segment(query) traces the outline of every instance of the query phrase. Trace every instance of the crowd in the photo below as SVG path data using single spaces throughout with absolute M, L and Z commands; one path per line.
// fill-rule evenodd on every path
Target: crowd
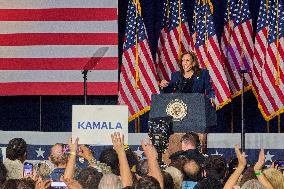
M 9 141 L 6 151 L 6 158 L 4 162 L 0 162 L 0 185 L 2 189 L 40 189 L 57 188 L 62 189 L 67 188 L 72 189 L 175 189 L 235 189 L 239 188 L 244 189 L 284 189 L 284 176 L 275 163 L 270 168 L 264 168 L 265 155 L 263 149 L 260 150 L 258 160 L 254 165 L 248 166 L 245 153 L 241 153 L 238 145 L 235 145 L 236 158 L 228 162 L 221 156 L 215 155 L 206 156 L 200 152 L 201 147 L 199 138 L 196 133 L 190 132 L 182 136 L 181 141 L 182 149 L 170 155 L 171 164 L 161 167 L 157 159 L 157 152 L 155 148 L 149 140 L 142 140 L 141 145 L 144 152 L 145 158 L 139 160 L 135 153 L 124 145 L 124 137 L 118 133 L 114 133 L 111 137 L 113 148 L 105 149 L 101 154 L 97 161 L 92 152 L 88 146 L 78 144 L 79 139 L 73 140 L 69 139 L 68 144 L 68 152 L 63 144 L 56 143 L 50 150 L 49 160 L 54 166 L 52 171 L 49 165 L 43 162 L 33 165 L 33 171 L 28 175 L 25 165 L 27 154 L 27 143 L 21 138 L 15 138 Z M 78 166 L 78 159 L 79 157 L 89 164 L 86 167 Z

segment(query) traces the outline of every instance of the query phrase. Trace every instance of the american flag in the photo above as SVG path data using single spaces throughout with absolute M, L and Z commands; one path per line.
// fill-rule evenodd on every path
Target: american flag
M 255 43 L 254 55 L 253 78 L 253 83 L 254 91 L 258 98 L 259 106 L 264 117 L 267 121 L 271 119 L 275 116 L 283 112 L 284 108 L 284 58 L 284 16 L 283 1 L 277 1 L 279 2 L 278 6 L 274 1 L 268 1 L 268 5 L 266 4 L 266 0 L 262 0 L 261 3 L 258 21 L 258 25 Z M 279 82 L 277 85 L 277 80 Z
M 134 118 L 148 110 L 150 105 L 151 95 L 159 93 L 156 72 L 150 50 L 147 36 L 145 26 L 142 19 L 140 10 L 140 6 L 138 1 L 130 0 L 129 2 L 127 15 L 125 41 L 123 51 L 122 64 L 121 69 L 119 91 L 118 98 L 119 104 L 124 104 L 128 105 L 130 116 L 129 120 L 133 120 Z M 136 44 L 136 36 L 138 40 Z
M 253 32 L 252 21 L 249 10 L 248 0 L 228 0 L 227 5 L 227 10 L 225 14 L 224 27 L 224 31 L 222 35 L 221 41 L 221 45 L 222 53 L 224 58 L 226 73 L 231 91 L 233 96 L 239 95 L 242 89 L 242 83 L 240 70 L 245 68 L 248 72 L 248 74 L 245 74 L 245 87 L 249 88 L 252 82 L 252 76 L 251 72 L 252 68 L 253 52 Z
M 169 80 L 171 73 L 179 69 L 178 64 L 179 56 L 179 52 L 182 52 L 191 50 L 192 40 L 189 29 L 188 22 L 186 16 L 184 7 L 183 0 L 165 0 L 163 7 L 163 20 L 161 26 L 161 30 L 159 38 L 158 45 L 156 61 L 158 74 L 160 79 L 164 79 Z
M 196 23 L 194 28 L 195 36 L 196 36 L 195 45 L 196 52 L 202 68 L 207 68 L 211 77 L 216 96 L 216 104 L 218 109 L 230 101 L 230 91 L 222 60 L 218 42 L 214 26 L 212 13 L 207 3 L 203 5 L 201 0 L 200 2 L 196 1 L 195 3 Z
M 118 35 L 117 12 L 117 0 L 62 0 L 58 1 L 54 0 L 1 0 L 0 19 L 0 95 L 83 95 L 83 76 L 81 72 L 87 64 L 88 68 L 94 70 L 88 74 L 88 94 L 95 95 L 113 95 L 117 94 L 118 82 Z M 102 52 L 101 48 L 106 48 L 106 52 Z

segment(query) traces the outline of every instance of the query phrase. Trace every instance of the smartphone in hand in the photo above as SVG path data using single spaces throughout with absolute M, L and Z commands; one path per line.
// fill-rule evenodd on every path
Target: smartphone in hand
M 24 174 L 23 172 L 24 176 L 24 177 L 28 177 L 32 176 L 33 170 L 33 164 L 29 162 L 25 162 L 24 165 Z
M 52 182 L 51 184 L 51 188 L 54 189 L 68 189 L 67 185 L 63 182 Z

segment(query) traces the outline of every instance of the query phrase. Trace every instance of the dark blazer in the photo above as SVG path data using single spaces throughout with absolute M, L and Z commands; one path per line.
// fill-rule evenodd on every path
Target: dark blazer
M 212 87 L 212 83 L 211 83 L 209 74 L 208 70 L 204 69 L 201 69 L 201 73 L 199 77 L 195 74 L 191 77 L 193 77 L 192 93 L 202 93 L 209 97 L 209 98 L 213 98 L 215 97 L 215 93 Z M 179 93 L 182 87 L 182 75 L 180 71 L 177 71 L 171 74 L 171 79 L 168 86 L 162 90 L 165 93 L 172 93 L 174 92 Z

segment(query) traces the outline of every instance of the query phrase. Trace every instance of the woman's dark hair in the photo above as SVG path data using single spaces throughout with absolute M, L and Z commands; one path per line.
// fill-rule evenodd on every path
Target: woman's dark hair
M 153 177 L 151 176 L 147 176 L 143 177 L 137 181 L 137 183 L 135 185 L 135 189 L 161 189 L 159 182 Z
M 149 169 L 148 164 L 148 160 L 146 159 L 142 159 L 144 160 L 140 160 L 137 165 L 136 170 L 136 174 L 142 177 L 148 175 Z
M 204 164 L 204 168 L 207 173 L 207 177 L 211 177 L 216 179 L 219 180 L 223 179 L 227 170 L 227 165 L 225 160 L 222 156 L 216 155 L 209 155 L 205 160 Z
M 222 183 L 217 179 L 211 178 L 204 178 L 202 181 L 198 182 L 196 186 L 195 185 L 194 189 L 222 189 L 223 187 Z
M 25 156 L 27 151 L 27 145 L 24 139 L 20 138 L 15 138 L 11 140 L 10 140 L 7 147 L 6 152 L 6 157 L 11 160 L 15 160 L 17 159 L 21 160 L 25 160 Z
M 138 160 L 137 155 L 132 151 L 133 150 L 129 148 L 125 150 L 127 159 L 130 169 L 131 169 L 138 164 Z
M 29 178 L 22 178 L 20 184 L 18 185 L 18 189 L 33 189 L 35 188 L 35 184 L 36 184 L 34 180 L 33 181 L 31 177 L 27 177 Z
M 75 178 L 81 185 L 84 189 L 97 189 L 101 179 L 103 176 L 103 174 L 99 172 L 94 168 L 93 167 L 89 167 L 81 170 L 78 170 L 78 173 L 77 173 Z
M 162 171 L 162 173 L 164 181 L 164 189 L 173 189 L 174 187 L 174 182 L 172 177 L 168 172 Z
M 15 189 L 18 188 L 18 187 L 21 183 L 22 181 L 19 179 L 9 179 L 5 181 L 1 187 L 1 189 L 13 189 L 11 188 Z
M 186 141 L 190 142 L 195 145 L 195 148 L 198 149 L 199 152 L 201 149 L 201 144 L 198 134 L 194 132 L 188 132 L 182 136 L 181 141 L 182 143 L 182 141 Z
M 190 51 L 185 51 L 187 52 L 183 52 L 180 57 L 179 64 L 178 63 L 181 72 L 183 76 L 184 72 L 184 71 L 182 67 L 182 60 L 183 56 L 189 54 L 191 57 L 194 63 L 195 61 L 195 64 L 193 66 L 194 75 L 199 76 L 201 75 L 201 70 L 199 61 L 197 56 L 194 52 Z
M 243 173 L 243 175 L 240 181 L 240 184 L 239 184 L 241 188 L 244 184 L 244 183 L 248 181 L 248 180 L 257 179 L 257 178 L 254 171 L 253 167 L 248 167 Z
M 2 183 L 6 180 L 7 174 L 7 170 L 2 161 L 0 161 L 0 187 Z
M 113 148 L 110 148 L 103 150 L 100 155 L 99 160 L 102 163 L 104 163 L 111 167 L 111 169 L 112 173 L 116 175 L 120 175 L 119 167 L 119 163 L 118 156 L 116 152 Z

